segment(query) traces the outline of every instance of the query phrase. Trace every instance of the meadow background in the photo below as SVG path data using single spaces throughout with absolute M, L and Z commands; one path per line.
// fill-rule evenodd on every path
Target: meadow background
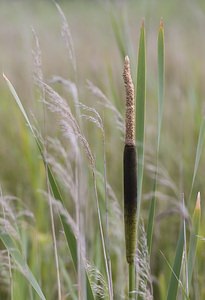
M 205 155 L 202 150 L 196 175 L 192 189 L 196 152 L 200 128 L 204 116 L 205 84 L 205 40 L 204 36 L 205 20 L 205 3 L 201 1 L 106 1 L 59 1 L 68 22 L 74 45 L 77 69 L 74 74 L 65 39 L 61 36 L 62 18 L 52 1 L 6 1 L 0 0 L 0 60 L 1 72 L 5 73 L 14 86 L 26 110 L 43 135 L 50 137 L 49 149 L 52 156 L 68 172 L 58 174 L 62 192 L 66 199 L 66 208 L 75 220 L 75 202 L 72 198 L 71 186 L 76 184 L 74 172 L 74 151 L 69 140 L 65 139 L 60 129 L 58 117 L 46 109 L 46 121 L 38 89 L 35 85 L 33 77 L 35 67 L 33 51 L 35 44 L 32 27 L 38 37 L 42 58 L 42 68 L 44 80 L 66 99 L 75 115 L 75 108 L 71 93 L 61 83 L 50 83 L 53 76 L 58 76 L 76 82 L 79 94 L 79 101 L 97 110 L 101 116 L 104 124 L 107 181 L 109 185 L 108 201 L 109 213 L 109 243 L 115 295 L 113 299 L 124 299 L 127 287 L 123 221 L 123 193 L 122 180 L 123 132 L 118 128 L 113 110 L 106 106 L 88 82 L 99 88 L 124 118 L 125 106 L 125 95 L 122 77 L 124 54 L 129 54 L 134 79 L 136 79 L 136 67 L 139 35 L 142 19 L 145 18 L 147 61 L 147 73 L 145 163 L 142 206 L 142 216 L 146 228 L 155 165 L 157 130 L 157 37 L 160 18 L 163 17 L 165 29 L 165 83 L 164 110 L 159 157 L 159 172 L 157 190 L 157 203 L 152 252 L 150 260 L 155 299 L 165 299 L 170 272 L 167 261 L 173 262 L 179 231 L 181 216 L 193 215 L 197 192 L 201 192 L 202 218 L 195 273 L 193 283 L 192 299 L 203 299 L 205 295 L 203 282 L 205 277 L 204 224 L 204 198 L 205 194 L 204 175 Z M 37 147 L 5 82 L 1 76 L 0 81 L 0 183 L 3 196 L 10 195 L 18 198 L 6 200 L 15 216 L 21 242 L 21 248 L 47 299 L 57 299 L 57 284 L 49 207 L 46 194 L 42 191 L 47 190 L 44 169 Z M 80 188 L 80 194 L 83 199 L 83 219 L 86 225 L 83 234 L 85 239 L 87 258 L 104 273 L 102 254 L 93 187 L 89 164 L 81 148 L 82 160 L 79 169 L 83 172 Z M 2 251 L 0 274 L 0 299 L 29 299 L 39 299 L 15 267 L 10 275 L 7 255 Z M 54 206 L 54 217 L 60 268 L 62 299 L 77 299 L 77 282 L 63 236 L 60 223 Z M 79 122 L 95 159 L 97 171 L 103 176 L 104 172 L 103 139 L 101 130 L 83 118 Z M 102 215 L 103 224 L 106 225 L 103 182 L 99 174 L 97 187 Z M 183 196 L 187 210 L 181 207 Z M 66 185 L 65 174 L 67 174 L 70 185 Z M 61 142 L 61 146 L 52 140 L 57 138 Z M 179 292 L 178 299 L 183 299 L 183 293 Z M 116 38 L 116 31 L 120 37 Z

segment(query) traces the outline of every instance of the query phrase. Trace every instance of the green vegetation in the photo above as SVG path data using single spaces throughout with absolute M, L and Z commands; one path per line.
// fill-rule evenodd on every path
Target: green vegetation
M 3 74 L 0 87 L 0 132 L 1 136 L 0 159 L 0 201 L 1 205 L 0 228 L 0 299 L 10 300 L 65 299 L 150 299 L 165 300 L 204 299 L 205 257 L 204 245 L 205 227 L 203 198 L 205 194 L 204 175 L 205 156 L 204 151 L 205 126 L 204 109 L 204 80 L 205 60 L 204 17 L 205 7 L 203 2 L 131 1 L 102 2 L 98 1 L 62 1 L 58 7 L 52 1 L 1 1 L 0 6 L 0 16 L 2 25 L 0 31 L 0 57 Z M 130 66 L 135 89 L 136 127 L 131 145 L 124 145 L 125 127 L 126 94 L 123 81 L 123 67 L 126 54 L 130 59 Z M 123 188 L 123 150 L 125 146 L 126 152 L 124 159 L 126 176 Z

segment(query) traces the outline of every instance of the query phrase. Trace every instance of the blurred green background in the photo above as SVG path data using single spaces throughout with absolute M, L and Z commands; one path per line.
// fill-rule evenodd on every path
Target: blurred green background
M 80 97 L 80 101 L 97 109 L 101 114 L 105 124 L 107 167 L 107 178 L 117 196 L 121 209 L 122 207 L 122 164 L 123 136 L 116 128 L 112 112 L 97 105 L 96 97 L 87 89 L 87 79 L 97 85 L 124 116 L 124 85 L 122 80 L 123 60 L 113 27 L 113 23 L 117 25 L 125 52 L 130 55 L 133 77 L 136 78 L 136 66 L 139 32 L 142 19 L 145 19 L 147 55 L 147 81 L 145 171 L 142 212 L 146 224 L 149 195 L 152 188 L 151 184 L 152 170 L 154 163 L 157 132 L 157 36 L 160 18 L 164 19 L 165 33 L 165 102 L 159 160 L 160 177 L 159 175 L 157 213 L 153 252 L 156 258 L 152 263 L 155 276 L 163 282 L 162 274 L 168 273 L 169 269 L 160 254 L 159 249 L 163 251 L 169 259 L 173 259 L 177 237 L 179 221 L 178 214 L 178 206 L 183 192 L 190 213 L 192 214 L 195 203 L 196 193 L 201 190 L 203 216 L 203 201 L 205 193 L 204 176 L 205 154 L 202 153 L 190 203 L 187 203 L 191 188 L 199 130 L 204 114 L 205 86 L 205 40 L 204 36 L 205 20 L 205 1 L 193 1 L 103 1 L 59 1 L 68 22 L 74 45 L 77 65 L 77 74 Z M 0 67 L 13 84 L 27 111 L 32 113 L 38 121 L 39 126 L 43 128 L 43 113 L 33 82 L 33 59 L 32 50 L 34 46 L 32 27 L 38 37 L 42 54 L 42 65 L 45 81 L 49 81 L 54 74 L 71 80 L 75 80 L 71 64 L 64 40 L 61 35 L 61 19 L 53 1 L 6 1 L 0 0 Z M 30 135 L 2 77 L 0 81 L 0 134 L 1 138 L 0 149 L 0 183 L 4 194 L 10 194 L 19 197 L 28 209 L 34 213 L 36 222 L 34 226 L 39 229 L 39 235 L 50 230 L 45 202 L 39 190 L 45 188 L 45 178 L 43 169 L 35 143 Z M 103 159 L 100 133 L 86 123 L 83 129 L 96 159 L 97 168 L 103 174 Z M 47 122 L 47 134 L 62 139 L 58 124 L 48 113 Z M 199 257 L 200 280 L 201 295 L 204 295 L 202 283 L 204 276 L 204 250 Z M 53 86 L 70 101 L 66 90 L 60 85 Z M 45 273 L 41 282 L 46 283 Z M 46 289 L 48 294 L 50 288 L 48 284 Z M 45 240 L 50 238 L 49 233 Z
M 169 153 L 169 159 L 163 163 L 169 164 L 172 158 L 172 168 L 176 173 L 176 165 L 179 165 L 179 158 L 182 154 L 190 164 L 194 165 L 194 153 L 200 120 L 203 113 L 204 77 L 204 61 L 205 45 L 203 37 L 204 19 L 204 6 L 203 1 L 174 1 L 170 2 L 160 1 L 113 1 L 111 6 L 108 1 L 61 1 L 60 3 L 67 18 L 74 43 L 77 61 L 78 79 L 81 85 L 86 85 L 86 80 L 91 80 L 102 89 L 111 98 L 115 89 L 115 101 L 118 109 L 123 113 L 124 109 L 124 96 L 122 78 L 122 69 L 123 63 L 118 48 L 112 26 L 112 14 L 120 27 L 125 49 L 131 57 L 133 76 L 136 72 L 137 44 L 141 20 L 145 18 L 147 37 L 147 134 L 154 129 L 156 118 L 155 111 L 156 107 L 157 89 L 156 77 L 157 73 L 157 34 L 160 18 L 163 17 L 165 25 L 166 75 L 165 114 L 163 128 L 162 152 L 165 156 Z M 34 28 L 39 39 L 42 55 L 42 62 L 44 75 L 47 80 L 55 74 L 72 80 L 73 76 L 66 48 L 60 33 L 61 27 L 60 17 L 52 1 L 1 1 L 0 60 L 1 69 L 13 83 L 21 99 L 29 110 L 35 110 L 36 105 L 33 93 L 33 68 L 32 51 L 33 43 L 32 28 Z M 7 89 L 1 77 L 1 108 L 0 113 L 2 142 L 0 152 L 0 159 L 4 162 L 1 168 L 1 180 L 8 187 L 8 191 L 15 192 L 13 182 L 9 183 L 14 163 L 18 161 L 20 139 L 19 118 Z M 153 144 L 153 135 L 147 139 L 148 146 Z M 193 147 L 188 147 L 188 142 Z M 19 185 L 15 180 L 15 186 Z M 81 97 L 87 98 L 86 94 Z M 13 144 L 16 139 L 17 145 Z M 20 168 L 17 163 L 16 168 Z

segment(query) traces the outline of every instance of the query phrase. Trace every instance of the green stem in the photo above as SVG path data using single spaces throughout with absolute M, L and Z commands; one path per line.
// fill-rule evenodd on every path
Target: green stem
M 130 263 L 129 264 L 129 300 L 135 300 L 135 288 L 136 290 L 135 283 L 135 266 L 134 262 Z

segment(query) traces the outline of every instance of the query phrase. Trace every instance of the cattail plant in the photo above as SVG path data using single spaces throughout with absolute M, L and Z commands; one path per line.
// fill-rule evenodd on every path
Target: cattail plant
M 135 133 L 135 110 L 134 91 L 134 87 L 131 76 L 129 59 L 126 55 L 125 59 L 123 76 L 124 80 L 126 95 L 126 107 L 125 136 L 124 159 L 124 214 L 125 230 L 126 252 L 126 258 L 129 265 L 129 299 L 133 299 L 133 293 L 135 289 L 135 265 L 134 263 L 136 251 L 137 227 L 137 161 L 136 156 Z

